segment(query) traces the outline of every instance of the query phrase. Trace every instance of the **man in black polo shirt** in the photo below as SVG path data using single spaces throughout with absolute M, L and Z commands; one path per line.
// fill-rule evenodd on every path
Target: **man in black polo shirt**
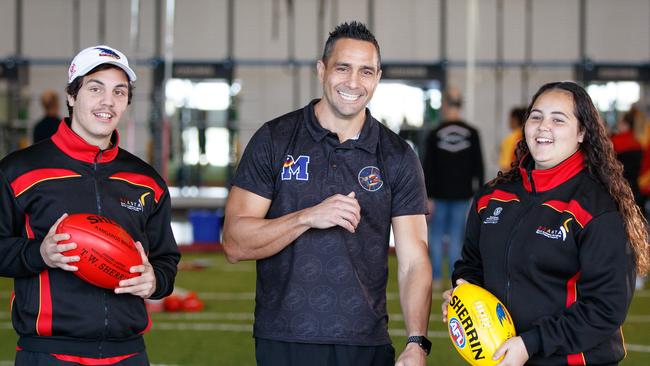
M 394 352 L 387 329 L 386 292 L 389 240 L 391 224 L 395 236 L 401 302 L 409 341 L 398 360 L 398 365 L 423 365 L 431 343 L 426 338 L 431 296 L 431 269 L 427 254 L 426 227 L 427 200 L 422 171 L 417 157 L 408 144 L 372 117 L 366 107 L 381 77 L 379 46 L 376 40 L 362 23 L 352 22 L 339 25 L 329 36 L 321 59 L 317 63 L 318 76 L 323 86 L 323 97 L 310 103 L 305 107 L 265 123 L 251 139 L 242 158 L 228 199 L 223 239 L 225 251 L 230 262 L 257 259 L 257 287 L 254 331 L 257 363 L 263 365 L 394 365 Z

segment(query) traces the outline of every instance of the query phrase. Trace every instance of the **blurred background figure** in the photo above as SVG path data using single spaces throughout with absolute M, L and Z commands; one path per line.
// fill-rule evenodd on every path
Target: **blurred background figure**
M 521 130 L 525 120 L 526 109 L 523 107 L 516 107 L 511 109 L 509 117 L 509 126 L 511 131 L 501 142 L 500 146 L 499 165 L 499 169 L 504 172 L 510 170 L 512 162 L 515 160 L 515 149 L 522 136 L 522 132 Z
M 616 123 L 616 131 L 611 137 L 615 152 L 618 159 L 624 166 L 624 177 L 630 185 L 633 193 L 635 201 L 639 207 L 643 210 L 644 206 L 644 201 L 640 192 L 638 181 L 640 173 L 643 154 L 642 146 L 635 136 L 634 132 L 635 128 L 635 123 L 634 110 L 631 109 L 622 116 Z
M 33 132 L 33 143 L 36 143 L 52 136 L 56 131 L 61 120 L 59 109 L 60 107 L 58 93 L 51 89 L 47 89 L 41 95 L 40 100 L 44 111 L 44 115 L 42 119 L 36 123 Z
M 636 136 L 635 132 L 640 130 L 639 126 L 644 129 L 645 127 L 645 117 L 642 112 L 633 106 L 630 110 L 623 115 L 617 122 L 615 132 L 611 137 L 612 142 L 618 159 L 623 165 L 624 169 L 623 174 L 630 186 L 636 203 L 647 218 L 647 212 L 645 208 L 648 194 L 650 194 L 650 156 L 648 147 L 644 148 Z M 645 278 L 637 275 L 636 286 L 637 289 L 642 289 L 645 284 Z
M 442 108 L 442 122 L 438 127 L 431 131 L 427 139 L 424 160 L 425 181 L 431 208 L 428 228 L 429 234 L 429 253 L 432 265 L 433 289 L 441 289 L 441 272 L 444 254 L 443 239 L 447 238 L 448 273 L 452 272 L 454 264 L 460 257 L 467 213 L 470 199 L 484 181 L 484 169 L 479 134 L 477 130 L 461 119 L 462 97 L 460 91 L 455 88 L 449 88 L 443 93 Z

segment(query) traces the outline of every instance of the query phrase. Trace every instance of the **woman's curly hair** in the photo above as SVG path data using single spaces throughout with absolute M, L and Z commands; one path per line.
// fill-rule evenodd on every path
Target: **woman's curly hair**
M 563 81 L 549 83 L 542 86 L 533 97 L 531 102 L 526 111 L 526 120 L 534 104 L 541 95 L 552 90 L 564 91 L 572 95 L 574 103 L 574 113 L 579 123 L 579 128 L 586 133 L 580 148 L 584 154 L 585 164 L 589 172 L 601 182 L 613 198 L 623 219 L 626 232 L 634 252 L 636 268 L 639 275 L 645 274 L 650 266 L 650 247 L 648 243 L 648 224 L 641 210 L 635 202 L 633 194 L 629 185 L 623 176 L 623 166 L 617 158 L 610 140 L 597 110 L 587 92 L 580 86 L 572 82 Z M 517 146 L 515 153 L 516 158 L 508 172 L 499 172 L 497 176 L 490 184 L 494 185 L 498 183 L 521 180 L 519 169 L 520 161 L 530 152 L 526 143 L 524 127 L 522 130 L 522 137 Z

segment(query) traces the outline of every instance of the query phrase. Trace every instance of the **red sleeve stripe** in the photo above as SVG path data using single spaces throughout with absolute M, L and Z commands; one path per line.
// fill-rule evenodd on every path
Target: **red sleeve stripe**
M 35 237 L 33 231 L 29 222 L 29 215 L 25 215 L 25 228 L 28 240 L 29 239 L 34 239 Z
M 130 354 L 105 358 L 94 358 L 78 356 L 61 354 L 52 354 L 52 356 L 59 360 L 76 364 L 87 366 L 112 365 L 116 364 L 133 356 L 137 355 L 139 353 L 134 353 Z
M 567 308 L 577 301 L 577 282 L 580 277 L 580 272 L 577 272 L 576 274 L 567 281 L 566 287 L 567 291 L 566 302 L 566 306 Z
M 80 177 L 81 175 L 71 170 L 54 168 L 47 168 L 43 169 L 39 169 L 27 172 L 14 180 L 11 184 L 15 197 L 19 196 L 33 186 L 43 181 L 76 177 Z
M 39 274 L 39 310 L 36 322 L 36 331 L 39 336 L 52 336 L 52 302 L 49 275 L 47 268 Z
M 569 366 L 587 365 L 586 364 L 586 362 L 584 358 L 584 354 L 583 353 L 580 353 L 576 354 L 568 354 L 567 357 L 567 362 Z
M 565 202 L 556 200 L 544 202 L 543 205 L 547 206 L 559 212 L 566 212 L 570 214 L 575 218 L 577 223 L 583 228 L 590 222 L 593 217 L 589 212 L 582 208 L 582 207 L 577 201 L 573 200 L 569 202 Z
M 566 299 L 566 307 L 568 308 L 577 301 L 577 295 L 578 297 L 577 288 L 577 282 L 580 277 L 580 272 L 578 272 L 567 281 L 566 288 L 567 292 Z M 568 365 L 587 365 L 583 353 L 579 353 L 575 354 L 567 354 L 567 361 Z
M 121 172 L 123 173 L 118 173 L 111 176 L 110 179 L 119 180 L 126 182 L 130 184 L 147 188 L 151 189 L 154 193 L 154 198 L 157 203 L 164 192 L 164 191 L 156 182 L 154 179 L 148 176 L 140 174 Z
M 483 209 L 487 207 L 490 200 L 494 200 L 504 202 L 515 201 L 520 202 L 518 196 L 512 193 L 496 189 L 491 193 L 483 196 L 478 199 L 477 204 L 477 212 L 479 212 Z

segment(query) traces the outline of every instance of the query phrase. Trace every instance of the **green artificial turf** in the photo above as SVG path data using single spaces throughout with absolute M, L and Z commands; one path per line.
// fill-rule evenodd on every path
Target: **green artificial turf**
M 197 313 L 156 313 L 152 315 L 154 323 L 146 338 L 149 356 L 152 364 L 177 365 L 255 365 L 253 341 L 251 334 L 254 304 L 255 270 L 254 262 L 244 262 L 233 265 L 226 262 L 221 253 L 185 254 L 182 263 L 183 267 L 208 265 L 203 269 L 180 269 L 176 282 L 177 288 L 196 291 L 205 303 L 204 311 Z M 627 359 L 621 364 L 627 366 L 650 365 L 650 290 L 637 291 L 624 329 L 626 343 L 631 344 Z M 440 320 L 440 293 L 434 294 L 429 331 L 432 342 L 432 352 L 428 359 L 428 365 L 465 365 L 446 335 L 446 326 Z M 0 278 L 0 366 L 10 365 L 15 353 L 16 337 L 9 320 L 9 301 L 12 285 L 11 279 Z M 390 257 L 390 276 L 388 288 L 388 308 L 391 318 L 389 325 L 397 353 L 403 348 L 405 337 L 400 335 L 404 328 L 400 309 L 396 279 L 396 258 Z

